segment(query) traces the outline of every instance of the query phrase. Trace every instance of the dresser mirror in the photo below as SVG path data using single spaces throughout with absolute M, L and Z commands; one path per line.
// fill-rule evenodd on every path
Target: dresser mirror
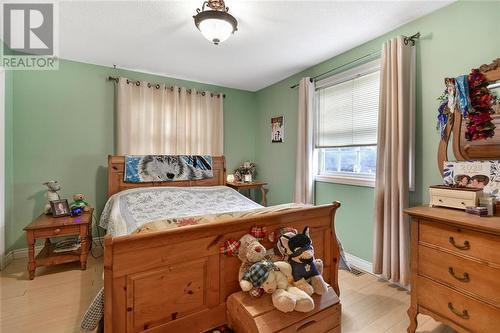
M 500 101 L 492 106 L 495 113 L 491 114 L 492 122 L 495 126 L 494 136 L 485 139 L 475 140 L 469 140 L 466 138 L 467 126 L 467 120 L 464 120 L 459 110 L 455 110 L 452 119 L 447 124 L 438 148 L 438 168 L 443 175 L 443 163 L 448 160 L 448 148 L 451 140 L 453 155 L 457 161 L 480 160 L 496 160 L 500 159 Z M 488 83 L 487 86 L 490 91 L 500 99 L 500 58 L 498 58 L 490 64 L 485 64 L 479 67 L 480 72 L 484 74 Z

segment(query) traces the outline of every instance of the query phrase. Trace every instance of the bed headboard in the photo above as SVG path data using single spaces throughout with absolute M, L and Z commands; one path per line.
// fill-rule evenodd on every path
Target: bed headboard
M 127 189 L 142 187 L 163 186 L 178 186 L 182 187 L 197 186 L 208 186 L 225 185 L 226 181 L 225 166 L 225 160 L 224 156 L 214 156 L 212 161 L 213 177 L 206 179 L 190 181 L 179 181 L 159 182 L 137 183 L 128 183 L 124 182 L 124 156 L 118 156 L 108 155 L 108 197 L 114 194 Z

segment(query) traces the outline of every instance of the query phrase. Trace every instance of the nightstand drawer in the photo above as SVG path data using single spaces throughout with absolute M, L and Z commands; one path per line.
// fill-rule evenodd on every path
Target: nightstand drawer
M 500 307 L 500 269 L 496 269 L 474 261 L 461 258 L 457 256 L 423 246 L 418 246 L 418 271 L 419 275 L 428 277 L 455 288 L 463 290 L 479 296 L 486 300 L 493 302 Z
M 419 243 L 433 245 L 453 252 L 462 255 L 473 257 L 483 261 L 491 262 L 500 265 L 500 236 L 490 235 L 456 227 L 452 227 L 441 223 L 420 219 L 419 228 Z
M 425 290 L 425 292 L 418 292 L 417 296 L 419 306 L 431 311 L 445 318 L 448 318 L 454 322 L 472 332 L 481 333 L 488 333 L 497 332 L 500 325 L 500 310 L 485 303 L 476 300 L 425 278 L 418 277 L 417 282 L 417 290 Z
M 76 225 L 72 226 L 67 226 L 50 228 L 38 229 L 34 231 L 34 237 L 37 238 L 43 238 L 54 237 L 79 234 L 80 230 L 80 225 Z

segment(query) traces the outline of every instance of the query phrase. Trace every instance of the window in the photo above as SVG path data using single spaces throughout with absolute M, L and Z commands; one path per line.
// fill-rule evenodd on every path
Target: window
M 376 169 L 377 137 L 380 76 L 379 59 L 317 82 L 315 99 L 316 107 L 315 147 L 318 160 L 318 168 L 316 180 L 348 184 L 368 186 L 374 186 Z

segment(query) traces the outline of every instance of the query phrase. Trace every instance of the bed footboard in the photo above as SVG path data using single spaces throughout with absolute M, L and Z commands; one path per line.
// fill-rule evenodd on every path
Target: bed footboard
M 300 230 L 309 225 L 317 259 L 322 258 L 324 262 L 323 276 L 339 295 L 338 278 L 339 251 L 334 226 L 334 215 L 341 203 L 336 202 L 332 204 L 274 213 L 261 216 L 180 228 L 148 234 L 137 234 L 113 238 L 109 235 L 105 239 L 104 264 L 105 307 L 105 333 L 168 332 L 201 332 L 222 324 L 226 323 L 226 297 L 240 289 L 237 278 L 240 261 L 235 257 L 228 257 L 219 254 L 219 247 L 227 238 L 238 239 L 249 231 L 250 227 L 256 225 L 266 226 L 269 231 L 286 225 Z M 266 240 L 262 242 L 268 248 L 272 245 Z

